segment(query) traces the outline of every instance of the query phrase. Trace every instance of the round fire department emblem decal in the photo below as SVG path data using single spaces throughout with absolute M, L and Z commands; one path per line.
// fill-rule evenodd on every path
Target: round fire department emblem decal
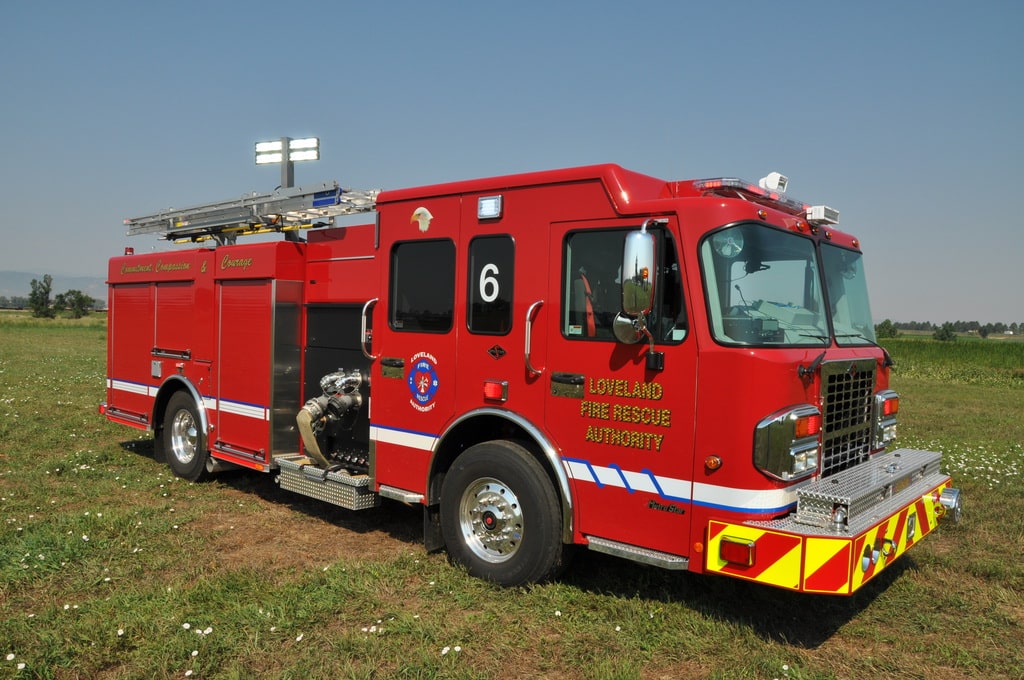
M 409 403 L 416 409 L 423 412 L 431 410 L 435 405 L 433 401 L 439 386 L 439 381 L 436 367 L 437 359 L 428 353 L 418 353 L 412 357 L 413 365 L 408 376 L 408 385 L 412 398 Z

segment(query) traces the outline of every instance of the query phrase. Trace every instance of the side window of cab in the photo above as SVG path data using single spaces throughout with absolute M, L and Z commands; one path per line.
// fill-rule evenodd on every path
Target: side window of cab
M 639 224 L 633 227 L 573 231 L 567 235 L 563 249 L 561 329 L 563 336 L 571 339 L 615 341 L 613 324 L 621 309 L 621 272 L 624 240 L 627 234 L 639 228 Z M 674 240 L 668 230 L 658 229 L 653 231 L 657 239 L 658 259 L 655 302 L 647 324 L 657 344 L 677 344 L 683 341 L 688 333 L 682 285 L 682 276 Z
M 455 292 L 455 243 L 446 239 L 402 242 L 395 244 L 391 254 L 390 297 L 389 323 L 393 330 L 408 332 L 447 333 L 452 330 Z

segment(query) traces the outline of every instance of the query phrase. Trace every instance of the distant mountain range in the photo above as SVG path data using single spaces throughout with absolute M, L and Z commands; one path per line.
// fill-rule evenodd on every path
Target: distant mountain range
M 94 298 L 101 300 L 106 300 L 106 287 L 105 278 L 101 277 L 79 276 L 66 276 L 58 274 L 51 274 L 52 278 L 51 298 L 56 295 L 71 290 L 78 290 Z M 34 279 L 42 281 L 44 274 L 8 271 L 0 271 L 0 297 L 28 297 L 31 291 L 31 282 Z

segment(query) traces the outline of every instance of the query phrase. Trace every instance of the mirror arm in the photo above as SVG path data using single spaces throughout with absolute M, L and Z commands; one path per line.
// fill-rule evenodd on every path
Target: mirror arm
M 649 225 L 660 225 L 664 226 L 668 224 L 668 218 L 648 218 L 642 223 L 641 228 L 641 233 L 647 234 L 647 229 Z

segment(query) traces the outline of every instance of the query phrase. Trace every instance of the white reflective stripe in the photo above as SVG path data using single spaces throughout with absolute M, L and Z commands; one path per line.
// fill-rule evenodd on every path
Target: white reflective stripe
M 152 396 L 155 394 L 155 388 L 142 384 L 129 382 L 120 380 L 110 379 L 107 385 L 112 389 L 137 394 Z
M 635 490 L 657 494 L 658 491 L 653 478 L 650 474 L 627 471 L 621 471 L 629 487 Z M 664 490 L 664 481 L 678 481 L 676 480 L 661 480 Z M 685 492 L 687 498 L 689 494 L 688 488 Z
M 426 451 L 432 451 L 437 438 L 436 436 L 379 426 L 370 426 L 370 439 L 380 443 L 393 444 Z
M 597 481 L 602 485 L 607 485 L 628 488 L 624 480 L 617 469 L 602 467 L 594 467 L 593 471 L 597 478 Z
M 780 489 L 768 490 L 757 490 L 725 487 L 698 483 L 694 483 L 694 503 L 737 510 L 743 510 L 773 512 L 780 511 L 796 503 L 797 493 L 795 489 L 789 490 Z
M 589 466 L 581 461 L 569 459 L 563 459 L 563 466 L 565 467 L 567 474 L 570 478 L 582 481 L 597 481 L 591 475 Z
M 654 477 L 661 489 L 661 495 L 667 498 L 684 499 L 690 499 L 693 493 L 693 482 L 686 480 L 664 477 Z
M 575 480 L 590 482 L 603 486 L 614 486 L 633 491 L 641 491 L 676 500 L 689 501 L 691 494 L 691 481 L 658 476 L 648 471 L 636 472 L 613 467 L 594 466 L 585 461 L 574 459 L 562 459 L 568 475 Z
M 569 477 L 577 481 L 594 483 L 601 487 L 610 486 L 651 493 L 666 499 L 689 502 L 698 505 L 743 512 L 776 513 L 787 509 L 796 503 L 796 490 L 758 490 L 727 487 L 694 482 L 687 480 L 655 475 L 649 471 L 634 471 L 622 470 L 615 466 L 606 467 L 592 465 L 587 461 L 576 459 L 563 459 L 563 464 Z
M 262 420 L 269 420 L 269 410 L 261 406 L 223 400 L 222 399 L 219 403 L 218 410 L 223 413 L 227 413 Z
M 218 405 L 218 399 L 204 396 L 202 399 L 203 405 L 207 410 L 218 410 L 222 412 L 269 422 L 270 411 L 267 407 L 239 402 L 221 400 Z M 107 378 L 107 386 L 114 390 L 153 397 L 158 395 L 160 387 Z

